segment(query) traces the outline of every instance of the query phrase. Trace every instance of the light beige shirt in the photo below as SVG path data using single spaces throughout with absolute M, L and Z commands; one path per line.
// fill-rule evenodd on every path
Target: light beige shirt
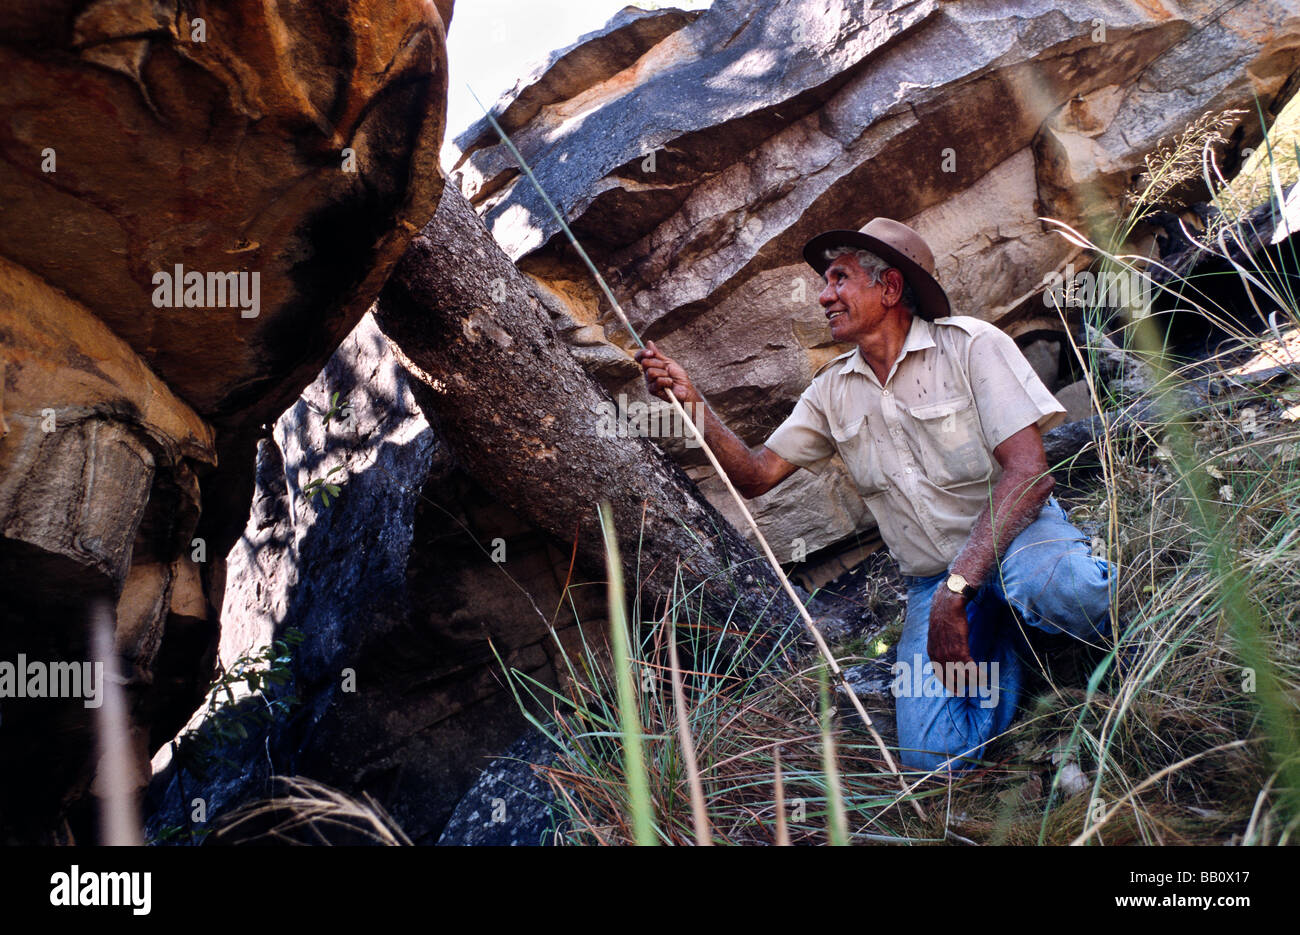
M 1044 432 L 1064 422 L 1065 409 L 1043 384 L 1011 337 L 994 325 L 969 316 L 953 316 L 930 322 L 915 316 L 903 346 L 883 386 L 857 348 L 822 366 L 788 418 L 766 441 L 767 447 L 791 463 L 819 474 L 833 454 L 838 453 L 877 522 L 881 536 L 906 575 L 927 576 L 943 571 L 965 543 L 980 512 L 991 502 L 991 490 L 1003 472 L 992 451 L 1009 436 L 1034 423 Z

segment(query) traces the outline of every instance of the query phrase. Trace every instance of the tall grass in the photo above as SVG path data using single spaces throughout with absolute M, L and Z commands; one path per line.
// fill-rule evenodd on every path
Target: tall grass
M 635 771 L 645 769 L 658 838 L 667 844 L 724 844 L 819 843 L 870 840 L 906 841 L 918 832 L 894 806 L 901 797 L 896 781 L 869 737 L 842 731 L 829 697 L 818 703 L 824 667 L 811 655 L 793 668 L 777 667 L 778 650 L 763 646 L 759 633 L 738 628 L 736 620 L 710 620 L 679 574 L 660 619 L 639 621 L 629 632 L 626 660 L 603 636 L 606 628 L 597 621 L 583 622 L 580 650 L 564 654 L 566 674 L 557 688 L 517 670 L 506 670 L 510 684 L 526 716 L 551 737 L 561 755 L 543 774 L 555 791 L 564 844 L 625 844 L 637 842 L 636 815 L 628 804 Z M 635 759 L 626 740 L 635 732 L 642 740 L 641 756 Z M 641 723 L 623 730 L 621 712 L 634 710 Z M 637 697 L 633 708 L 621 696 L 620 685 L 633 686 Z M 839 793 L 851 783 L 856 796 Z
M 635 685 L 638 680 L 631 668 L 620 554 L 609 503 L 601 503 L 600 511 L 608 577 L 608 601 L 613 659 L 612 667 L 617 689 L 618 719 L 623 748 L 624 768 L 628 790 L 628 804 L 636 843 L 640 845 L 658 844 L 649 797 L 647 773 L 644 761 L 639 708 Z
M 1297 557 L 1296 470 L 1289 460 L 1269 461 L 1263 451 L 1293 444 L 1297 436 L 1275 412 L 1273 395 L 1244 384 L 1211 405 L 1189 408 L 1198 399 L 1184 392 L 1190 372 L 1208 368 L 1174 358 L 1148 307 L 1132 307 L 1103 323 L 1104 308 L 1084 311 L 1092 335 L 1104 324 L 1120 325 L 1121 343 L 1155 378 L 1142 399 L 1094 399 L 1100 410 L 1154 402 L 1138 438 L 1127 444 L 1107 436 L 1103 453 L 1109 481 L 1090 506 L 1108 517 L 1108 550 L 1122 562 L 1130 624 L 1117 643 L 1135 660 L 1131 671 L 1108 692 L 1101 687 L 1113 653 L 1095 671 L 1074 714 L 1065 746 L 1066 760 L 1086 759 L 1094 766 L 1090 797 L 1075 842 L 1100 841 L 1108 830 L 1125 841 L 1222 839 L 1252 843 L 1289 840 L 1300 812 L 1300 738 L 1297 729 L 1294 583 L 1286 569 Z M 1278 356 L 1268 334 L 1259 338 L 1249 320 L 1261 308 L 1227 308 L 1209 300 L 1209 284 L 1178 276 L 1154 258 L 1121 252 L 1139 220 L 1198 168 L 1210 192 L 1224 187 L 1213 156 L 1229 114 L 1200 120 L 1153 158 L 1128 215 L 1112 230 L 1083 235 L 1056 221 L 1066 237 L 1095 253 L 1102 272 L 1135 271 L 1176 309 L 1215 322 L 1241 350 Z M 1262 259 L 1248 267 L 1232 257 L 1227 245 L 1235 241 L 1249 258 L 1245 211 L 1224 211 L 1204 233 L 1187 231 L 1201 253 L 1218 255 L 1248 289 L 1262 290 L 1277 307 L 1271 319 L 1273 336 L 1300 323 L 1290 277 L 1298 267 L 1293 252 L 1283 267 Z M 1054 839 L 1052 798 L 1039 823 L 1038 841 Z M 1221 354 L 1209 361 L 1211 372 L 1231 371 Z M 1300 369 L 1282 350 L 1290 378 Z M 1281 191 L 1272 188 L 1273 209 L 1280 210 Z

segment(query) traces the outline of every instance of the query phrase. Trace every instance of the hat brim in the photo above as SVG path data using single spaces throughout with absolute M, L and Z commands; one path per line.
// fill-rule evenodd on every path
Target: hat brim
M 847 246 L 872 252 L 891 266 L 899 268 L 916 295 L 919 316 L 927 320 L 951 316 L 951 306 L 945 292 L 936 279 L 918 264 L 882 240 L 854 230 L 831 230 L 815 236 L 803 247 L 803 257 L 823 277 L 830 262 L 823 258 L 824 252 L 833 247 Z

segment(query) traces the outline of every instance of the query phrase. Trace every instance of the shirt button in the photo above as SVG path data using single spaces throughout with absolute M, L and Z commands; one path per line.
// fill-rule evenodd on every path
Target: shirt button
M 910 467 L 906 468 L 906 474 L 910 474 L 912 473 L 912 469 Z
M 884 390 L 882 395 L 884 396 L 888 396 L 890 395 L 890 391 L 886 389 L 887 390 Z

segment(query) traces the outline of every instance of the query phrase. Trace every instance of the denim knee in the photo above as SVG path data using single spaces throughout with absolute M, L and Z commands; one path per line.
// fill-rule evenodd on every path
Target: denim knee
M 1117 584 L 1116 567 L 1107 560 L 1093 556 L 1089 551 L 1081 549 L 1064 553 L 1031 602 L 1029 609 L 1040 619 L 1031 622 L 1048 629 L 1056 629 L 1084 640 L 1106 635 L 1109 629 L 1110 608 Z
M 972 759 L 953 758 L 958 757 L 976 758 L 981 756 L 990 737 L 972 737 L 926 721 L 935 713 L 934 706 L 924 704 L 925 699 L 898 698 L 896 712 L 898 735 L 899 759 L 904 768 L 915 770 L 934 771 L 944 768 L 957 773 L 980 765 Z
M 973 656 L 979 665 L 993 663 L 987 672 L 997 693 L 957 696 L 947 692 L 931 670 L 927 648 L 929 612 L 938 581 L 926 581 L 923 586 L 909 587 L 909 604 L 903 632 L 898 644 L 893 688 L 901 763 L 909 769 L 932 771 L 946 768 L 954 772 L 975 767 L 990 739 L 1007 729 L 1014 714 L 1019 691 L 1020 673 L 1010 636 L 1001 619 L 973 604 L 968 609 Z

